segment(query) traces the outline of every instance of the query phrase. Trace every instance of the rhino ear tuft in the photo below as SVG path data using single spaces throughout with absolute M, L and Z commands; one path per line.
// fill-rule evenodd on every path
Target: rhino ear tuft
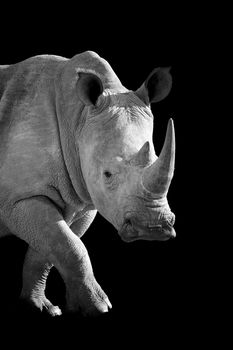
M 135 93 L 145 104 L 149 105 L 149 104 L 158 102 L 165 98 L 169 93 L 171 89 L 172 83 L 172 78 L 169 72 L 170 68 L 171 67 L 167 68 L 157 68 L 153 70 L 142 85 Z
M 100 95 L 102 94 L 103 90 L 103 86 L 100 78 L 94 74 L 88 73 L 79 73 L 79 78 L 77 83 L 78 95 L 84 104 L 88 106 L 95 106 Z

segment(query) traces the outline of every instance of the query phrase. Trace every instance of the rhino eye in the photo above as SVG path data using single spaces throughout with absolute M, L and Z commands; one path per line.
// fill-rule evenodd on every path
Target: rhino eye
M 104 174 L 105 178 L 110 179 L 112 177 L 112 173 L 109 171 L 104 171 Z

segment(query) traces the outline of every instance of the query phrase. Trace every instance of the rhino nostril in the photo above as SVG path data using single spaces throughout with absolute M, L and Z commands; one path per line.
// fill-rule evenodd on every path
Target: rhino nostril
M 165 217 L 164 218 L 162 221 L 162 225 L 165 226 L 173 227 L 175 223 L 175 215 L 173 213 L 169 213 L 171 214 Z
M 132 223 L 131 219 L 127 218 L 126 220 L 125 218 L 125 224 L 127 225 L 131 225 L 132 227 Z
M 172 227 L 175 223 L 175 215 L 174 214 L 169 218 L 168 222 Z

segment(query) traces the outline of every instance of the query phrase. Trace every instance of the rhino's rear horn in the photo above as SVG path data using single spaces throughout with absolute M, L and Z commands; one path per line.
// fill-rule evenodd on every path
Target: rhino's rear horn
M 175 134 L 173 121 L 171 118 L 168 123 L 165 141 L 161 152 L 159 157 L 150 167 L 146 168 L 143 174 L 143 184 L 146 189 L 152 193 L 157 195 L 161 195 L 165 194 L 168 190 L 174 172 L 175 156 Z
M 148 141 L 144 143 L 144 144 L 141 148 L 133 157 L 130 161 L 131 164 L 136 166 L 140 166 L 144 167 L 150 163 L 151 156 L 150 149 L 150 145 L 149 141 Z

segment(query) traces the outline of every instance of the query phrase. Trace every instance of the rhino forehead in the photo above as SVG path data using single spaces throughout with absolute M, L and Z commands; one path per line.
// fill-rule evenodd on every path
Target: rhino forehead
M 107 89 L 106 89 L 103 94 L 103 95 L 108 97 L 109 105 L 109 110 L 115 112 L 124 111 L 128 112 L 129 117 L 139 116 L 144 117 L 148 116 L 152 116 L 150 108 L 146 105 L 145 105 L 141 99 L 137 97 L 133 91 L 129 91 L 122 93 L 113 93 L 115 92 Z
M 140 124 L 141 121 L 145 119 L 153 119 L 153 116 L 149 107 L 144 104 L 134 93 L 130 91 L 126 93 L 114 93 L 114 91 L 106 89 L 103 94 L 100 105 L 90 113 L 90 111 L 87 112 L 86 119 L 86 126 L 90 127 L 94 129 L 102 129 L 107 130 L 116 127 L 120 128 L 132 122 Z
M 102 133 L 96 138 L 95 157 L 101 159 L 105 159 L 103 158 L 110 159 L 116 157 L 120 157 L 123 159 L 127 160 L 136 152 L 140 149 L 142 145 L 149 136 L 145 136 L 146 132 L 142 132 L 142 130 L 135 125 L 131 125 L 126 128 L 122 130 L 123 129 L 118 129 L 112 130 L 108 133 L 104 132 Z
M 133 99 L 126 98 L 125 94 L 119 94 L 124 96 L 122 97 L 117 95 L 111 96 L 111 104 L 100 113 L 92 115 L 87 118 L 87 122 L 84 128 L 83 133 L 86 142 L 92 141 L 93 145 L 95 145 L 95 155 L 102 157 L 111 153 L 115 155 L 123 156 L 123 155 L 127 156 L 127 151 L 136 150 L 140 149 L 142 143 L 151 138 L 153 126 L 153 117 L 149 109 L 141 103 L 136 104 L 137 98 Z

